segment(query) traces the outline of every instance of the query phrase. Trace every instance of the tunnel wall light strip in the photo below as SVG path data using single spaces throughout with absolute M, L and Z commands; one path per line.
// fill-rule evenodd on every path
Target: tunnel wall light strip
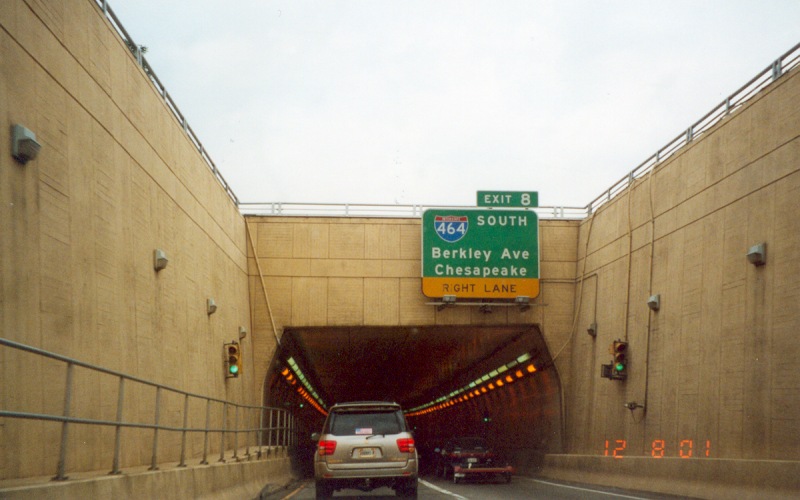
M 306 388 L 314 398 L 318 400 L 324 407 L 324 403 L 319 396 L 315 390 L 307 379 L 297 363 L 292 356 L 287 361 L 291 369 Z
M 530 360 L 534 357 L 529 353 L 524 353 L 512 361 L 480 377 L 461 388 L 453 391 L 430 402 L 411 409 L 406 412 L 406 416 L 411 417 L 421 415 L 448 408 L 456 404 L 465 402 L 473 398 L 478 397 L 494 389 L 502 387 L 537 371 L 535 366 Z
M 314 408 L 322 414 L 327 416 L 327 413 L 323 407 L 319 404 L 305 388 L 302 385 L 296 388 L 296 392 Z M 297 377 L 292 372 L 289 367 L 285 367 L 280 373 L 291 387 L 297 385 Z
M 315 408 L 323 414 L 328 414 L 325 410 L 325 404 L 311 384 L 293 357 L 290 357 L 287 361 L 288 367 L 284 369 L 281 373 L 290 385 L 295 385 L 299 379 L 303 387 L 298 387 L 297 392 Z

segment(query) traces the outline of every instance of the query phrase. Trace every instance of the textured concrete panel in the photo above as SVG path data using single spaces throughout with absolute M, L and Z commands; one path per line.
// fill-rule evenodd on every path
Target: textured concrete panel
M 0 10 L 0 83 L 0 112 L 6 124 L 21 123 L 35 132 L 43 148 L 38 158 L 23 167 L 11 158 L 7 141 L 1 141 L 0 175 L 2 214 L 2 293 L 0 301 L 3 337 L 188 391 L 247 402 L 257 401 L 252 370 L 226 386 L 220 360 L 221 344 L 235 335 L 240 325 L 250 329 L 243 218 L 120 39 L 92 1 L 63 2 L 9 1 Z M 60 425 L 14 421 L 5 424 L 0 469 L 3 478 L 55 474 Z M 9 401 L 20 400 L 13 408 L 20 411 L 60 413 L 63 401 L 65 364 L 53 361 L 19 362 L 4 350 L 3 380 L 18 380 Z M 73 416 L 111 420 L 116 417 L 117 378 L 81 372 L 75 374 Z M 73 425 L 68 443 L 67 467 L 73 470 L 95 470 L 110 467 L 114 431 Z M 139 432 L 123 432 L 121 466 L 133 466 L 148 462 L 149 443 Z M 124 415 L 133 422 L 153 421 L 154 396 L 129 386 L 132 399 Z M 163 437 L 162 460 L 178 460 L 174 435 Z M 158 274 L 153 268 L 153 250 L 163 248 L 171 262 Z M 166 399 L 162 414 L 172 416 L 182 409 L 182 402 Z M 213 317 L 206 313 L 205 300 L 213 296 L 220 306 Z M 187 437 L 190 449 L 202 444 L 201 435 Z M 42 374 L 27 376 L 28 366 Z
M 672 453 L 687 452 L 689 443 L 708 449 L 709 457 L 732 459 L 797 460 L 785 444 L 796 439 L 788 433 L 788 421 L 797 421 L 798 378 L 786 375 L 796 368 L 795 336 L 786 337 L 789 328 L 800 328 L 795 302 L 800 258 L 797 239 L 800 208 L 797 185 L 800 175 L 797 106 L 787 104 L 797 96 L 800 78 L 794 71 L 640 180 L 582 224 L 578 248 L 589 242 L 578 325 L 597 320 L 598 334 L 595 340 L 572 341 L 570 379 L 563 379 L 569 408 L 567 448 L 571 453 L 598 454 L 598 443 L 606 439 L 625 440 L 629 455 L 647 455 L 654 443 L 664 443 Z M 623 384 L 599 378 L 599 364 L 609 362 L 608 346 L 617 337 L 630 341 L 629 377 Z M 765 266 L 755 267 L 745 259 L 748 248 L 762 241 L 775 250 Z M 647 404 L 646 414 L 637 409 L 628 420 L 622 404 L 631 401 Z M 661 295 L 661 310 L 649 311 L 644 302 L 651 293 Z M 582 369 L 587 354 L 596 358 L 591 375 Z M 578 261 L 579 279 L 585 262 Z

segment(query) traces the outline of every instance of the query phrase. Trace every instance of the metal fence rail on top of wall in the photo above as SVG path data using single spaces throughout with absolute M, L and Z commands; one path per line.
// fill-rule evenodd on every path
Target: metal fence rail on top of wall
M 304 203 L 241 203 L 218 169 L 201 142 L 189 125 L 186 119 L 142 53 L 142 47 L 136 43 L 124 28 L 106 0 L 94 0 L 116 31 L 131 51 L 168 107 L 226 192 L 243 213 L 257 213 L 261 215 L 312 215 L 408 217 L 413 216 L 416 205 L 402 205 L 404 215 L 397 215 L 386 209 L 390 205 L 371 205 L 371 207 L 383 207 L 369 213 L 350 210 L 360 207 L 366 209 L 369 205 L 344 205 Z M 636 179 L 646 174 L 659 163 L 690 143 L 731 113 L 738 109 L 757 93 L 800 64 L 800 43 L 798 43 L 706 114 L 687 128 L 583 208 L 584 216 L 569 216 L 565 218 L 584 218 L 627 188 Z M 309 207 L 312 212 L 300 213 L 300 207 Z M 279 209 L 271 211 L 272 205 L 278 205 Z M 564 208 L 572 214 L 573 208 Z
M 375 204 L 336 204 L 314 203 L 239 203 L 240 212 L 247 215 L 282 216 L 351 217 L 366 217 L 407 218 L 420 217 L 425 210 L 433 208 L 444 209 L 467 209 L 476 207 L 460 206 L 387 205 Z M 579 207 L 539 207 L 531 209 L 542 219 L 581 219 L 586 217 L 586 209 Z
M 262 453 L 270 453 L 277 448 L 285 449 L 296 443 L 296 423 L 293 416 L 285 409 L 244 405 L 191 393 L 94 365 L 6 339 L 0 338 L 0 346 L 25 352 L 66 363 L 63 412 L 59 414 L 38 413 L 6 409 L 0 409 L 0 417 L 38 421 L 50 421 L 61 422 L 60 448 L 57 469 L 54 480 L 67 480 L 67 458 L 69 450 L 69 431 L 72 425 L 109 426 L 115 428 L 115 440 L 108 445 L 113 447 L 113 459 L 110 474 L 121 473 L 120 459 L 122 443 L 120 430 L 127 428 L 153 429 L 150 470 L 158 470 L 159 432 L 175 432 L 181 435 L 180 461 L 178 467 L 186 466 L 186 439 L 188 433 L 204 433 L 203 454 L 200 464 L 208 464 L 209 440 L 213 435 L 219 435 L 220 462 L 224 462 L 226 451 L 232 450 L 232 460 L 236 461 L 262 457 Z M 116 420 L 107 420 L 73 417 L 72 401 L 74 390 L 73 383 L 75 366 L 118 378 Z M 125 391 L 126 382 L 139 384 L 153 388 L 154 414 L 151 422 L 128 422 L 123 419 Z M 162 393 L 171 393 L 183 398 L 183 410 L 180 415 L 183 422 L 181 426 L 164 425 L 161 421 L 162 407 Z M 205 424 L 201 427 L 189 426 L 189 400 L 205 401 Z M 220 411 L 221 427 L 211 427 L 213 407 Z M 239 439 L 241 435 L 245 449 L 244 457 L 239 456 Z M 254 427 L 238 427 L 248 421 L 261 423 Z M 233 412 L 233 422 L 229 421 L 228 414 Z M 255 452 L 251 456 L 251 446 Z
M 109 5 L 107 0 L 95 0 L 96 4 L 101 8 L 104 15 L 135 57 L 138 64 L 143 69 L 173 115 L 223 188 L 230 198 L 238 205 L 239 200 L 212 160 L 210 156 L 169 93 L 143 55 L 143 47 L 137 44 L 125 29 L 120 21 Z
M 661 162 L 665 160 L 709 130 L 721 120 L 740 108 L 752 97 L 786 73 L 800 64 L 800 42 L 706 114 L 669 142 L 584 207 L 540 207 L 535 210 L 541 219 L 582 219 L 592 214 L 601 206 L 623 192 L 637 179 L 647 174 Z M 320 204 L 316 203 L 244 203 L 239 203 L 240 213 L 252 215 L 290 216 L 349 216 L 416 217 L 421 215 L 425 208 L 470 208 L 468 207 L 439 207 L 415 205 Z
M 592 214 L 595 210 L 618 194 L 626 190 L 634 180 L 645 175 L 657 165 L 700 136 L 726 117 L 741 107 L 752 97 L 786 73 L 800 64 L 800 43 L 798 43 L 736 91 L 731 94 L 723 101 L 665 145 L 605 191 L 586 206 L 586 214 Z

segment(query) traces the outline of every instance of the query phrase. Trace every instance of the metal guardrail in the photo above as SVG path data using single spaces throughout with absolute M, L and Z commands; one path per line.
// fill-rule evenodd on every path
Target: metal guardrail
M 800 42 L 793 47 L 719 104 L 644 161 L 587 205 L 585 210 L 590 215 L 601 206 L 625 190 L 637 179 L 648 173 L 658 164 L 671 156 L 710 129 L 720 121 L 741 107 L 752 97 L 786 73 L 800 64 Z
M 117 33 L 133 54 L 138 64 L 143 69 L 173 115 L 210 169 L 229 197 L 238 205 L 239 201 L 232 189 L 218 169 L 196 134 L 189 125 L 187 120 L 181 112 L 173 99 L 155 73 L 153 69 L 149 64 L 143 54 L 142 46 L 137 44 L 125 29 L 120 21 L 109 5 L 107 0 L 95 0 L 96 4 L 101 8 L 103 13 Z
M 0 409 L 0 417 L 19 419 L 62 422 L 59 457 L 56 474 L 52 480 L 68 480 L 66 473 L 70 425 L 88 425 L 111 426 L 116 429 L 113 447 L 113 460 L 111 474 L 120 474 L 121 430 L 127 428 L 153 429 L 150 470 L 158 470 L 158 444 L 159 432 L 164 431 L 181 433 L 180 467 L 186 467 L 186 439 L 188 433 L 204 433 L 203 457 L 199 464 L 208 464 L 209 439 L 212 434 L 218 433 L 220 438 L 220 453 L 219 462 L 226 462 L 225 455 L 229 445 L 233 451 L 232 460 L 240 461 L 238 440 L 240 435 L 249 436 L 252 441 L 246 444 L 245 459 L 251 459 L 251 446 L 256 448 L 256 458 L 261 458 L 263 446 L 269 454 L 274 448 L 287 448 L 297 442 L 295 419 L 286 409 L 244 405 L 188 392 L 105 368 L 6 339 L 0 337 L 0 345 L 66 363 L 63 412 L 59 415 Z M 73 416 L 72 400 L 73 392 L 73 373 L 76 366 L 118 378 L 116 420 L 100 420 Z M 154 388 L 154 417 L 152 422 L 127 422 L 123 418 L 125 387 L 126 381 L 140 384 Z M 183 397 L 182 426 L 170 426 L 160 423 L 162 392 L 172 393 Z M 201 427 L 189 427 L 189 399 L 206 401 L 205 425 Z M 222 427 L 211 427 L 212 408 L 215 404 L 221 411 Z M 258 426 L 239 428 L 240 423 L 259 421 Z M 233 422 L 229 424 L 227 416 L 232 407 L 234 415 Z
M 106 0 L 94 0 L 135 57 L 172 113 L 226 192 L 243 214 L 272 215 L 415 217 L 417 205 L 320 204 L 316 203 L 241 203 L 218 169 L 201 142 L 143 55 L 141 46 L 136 43 L 124 28 Z M 657 165 L 710 129 L 718 122 L 741 107 L 745 102 L 786 73 L 800 64 L 800 43 L 798 43 L 714 108 L 661 148 L 583 208 L 565 207 L 543 207 L 548 214 L 551 208 L 556 215 L 561 209 L 565 215 L 548 218 L 584 218 L 625 190 L 636 179 L 646 174 Z M 538 210 L 540 217 L 547 218 Z M 309 212 L 301 212 L 305 207 Z
M 249 215 L 276 216 L 355 217 L 419 218 L 425 210 L 433 208 L 446 209 L 474 209 L 474 206 L 408 205 L 354 204 L 298 203 L 279 203 L 239 203 L 239 209 L 242 214 Z M 539 207 L 531 209 L 542 219 L 581 219 L 587 217 L 586 208 L 574 207 Z
M 635 180 L 647 174 L 659 164 L 702 135 L 723 119 L 743 106 L 747 101 L 787 72 L 800 65 L 800 42 L 736 91 L 644 161 L 584 207 L 540 207 L 535 210 L 541 219 L 582 219 L 591 215 L 601 206 L 626 190 Z M 284 216 L 340 216 L 417 217 L 426 209 L 434 206 L 408 205 L 325 204 L 313 203 L 270 203 L 239 203 L 240 212 L 247 215 Z M 475 208 L 474 207 L 437 207 L 435 208 Z

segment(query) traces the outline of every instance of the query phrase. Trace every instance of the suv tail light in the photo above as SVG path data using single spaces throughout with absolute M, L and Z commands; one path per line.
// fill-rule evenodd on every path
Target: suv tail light
M 335 451 L 337 443 L 336 441 L 328 440 L 321 440 L 318 444 L 318 450 L 320 456 L 324 456 L 333 455 Z
M 407 453 L 413 453 L 415 450 L 415 443 L 413 438 L 401 438 L 397 440 L 397 444 L 400 452 Z

